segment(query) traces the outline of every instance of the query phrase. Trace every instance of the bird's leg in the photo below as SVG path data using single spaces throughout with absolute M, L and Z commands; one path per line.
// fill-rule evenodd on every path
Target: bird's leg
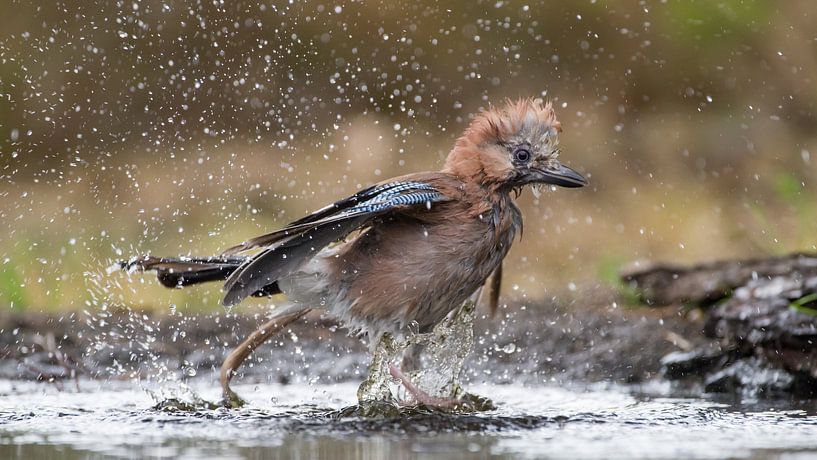
M 257 329 L 229 354 L 222 364 L 220 372 L 220 378 L 223 394 L 223 405 L 234 408 L 242 406 L 244 402 L 236 393 L 231 390 L 229 384 L 236 371 L 252 352 L 274 335 L 289 324 L 297 320 L 307 314 L 311 309 L 307 309 L 276 317 L 270 320 Z
M 417 403 L 432 407 L 450 408 L 462 405 L 463 401 L 458 397 L 460 392 L 458 380 L 462 365 L 472 347 L 474 311 L 475 305 L 482 290 L 481 289 L 459 307 L 447 318 L 430 331 L 426 331 L 414 337 L 414 342 L 405 351 L 401 368 L 390 363 L 389 370 L 393 378 L 400 382 Z M 406 374 L 419 369 L 421 351 L 428 348 L 430 352 L 429 360 L 434 368 L 431 372 L 442 372 L 448 382 L 438 390 L 449 396 L 432 396 L 415 384 Z
M 455 398 L 449 398 L 435 397 L 430 395 L 418 387 L 394 364 L 390 364 L 389 369 L 390 373 L 394 379 L 398 380 L 405 388 L 418 404 L 432 407 L 449 408 L 457 406 L 460 401 Z

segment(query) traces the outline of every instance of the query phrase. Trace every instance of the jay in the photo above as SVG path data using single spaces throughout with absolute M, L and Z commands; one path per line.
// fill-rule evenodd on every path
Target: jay
M 524 98 L 479 112 L 450 151 L 442 171 L 413 173 L 380 182 L 295 221 L 277 231 L 245 241 L 212 258 L 140 256 L 120 264 L 123 269 L 156 271 L 161 284 L 175 288 L 211 281 L 224 281 L 224 306 L 235 305 L 247 297 L 285 294 L 288 304 L 274 309 L 268 322 L 255 331 L 226 358 L 220 372 L 225 401 L 236 400 L 228 384 L 240 365 L 256 348 L 285 327 L 315 309 L 334 317 L 352 331 L 368 335 L 373 344 L 385 333 L 400 334 L 411 324 L 421 332 L 430 330 L 481 287 L 493 273 L 491 308 L 496 308 L 502 262 L 522 227 L 522 216 L 513 199 L 526 186 L 531 185 L 537 195 L 541 186 L 583 187 L 587 182 L 583 176 L 559 162 L 558 135 L 562 128 L 550 103 Z

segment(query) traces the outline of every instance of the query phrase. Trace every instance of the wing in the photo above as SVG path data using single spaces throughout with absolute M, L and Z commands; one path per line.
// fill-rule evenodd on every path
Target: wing
M 443 195 L 428 183 L 417 181 L 395 181 L 372 186 L 362 190 L 351 196 L 325 207 L 291 223 L 280 230 L 251 239 L 229 248 L 222 253 L 223 256 L 230 256 L 250 249 L 268 246 L 300 232 L 314 224 L 320 224 L 327 220 L 349 217 L 348 215 L 373 210 L 373 207 L 393 205 L 392 199 L 400 200 L 400 195 L 412 195 L 423 202 L 429 199 L 431 203 L 438 201 L 436 195 Z M 410 199 L 406 197 L 402 199 Z
M 226 281 L 224 305 L 233 305 L 262 288 L 294 272 L 307 260 L 330 243 L 340 240 L 352 232 L 365 226 L 374 219 L 392 213 L 404 211 L 408 208 L 426 207 L 430 209 L 432 204 L 450 200 L 426 181 L 398 180 L 370 187 L 294 222 L 278 231 L 252 239 L 225 251 L 224 256 L 255 248 L 266 248 L 245 261 Z

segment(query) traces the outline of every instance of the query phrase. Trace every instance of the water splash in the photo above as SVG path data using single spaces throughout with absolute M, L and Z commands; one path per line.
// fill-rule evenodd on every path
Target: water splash
M 196 412 L 204 410 L 215 410 L 223 406 L 219 404 L 211 402 L 203 398 L 195 391 L 183 382 L 179 382 L 177 386 L 173 387 L 163 386 L 155 390 L 144 388 L 144 390 L 151 398 L 155 403 L 153 410 L 168 412 Z
M 389 367 L 402 361 L 405 375 L 420 389 L 432 397 L 458 401 L 452 410 L 469 412 L 494 409 L 493 403 L 486 398 L 466 393 L 459 382 L 465 360 L 474 346 L 474 325 L 476 303 L 473 299 L 467 301 L 428 333 L 414 333 L 398 339 L 390 334 L 384 334 L 375 347 L 367 379 L 360 386 L 357 393 L 359 405 L 352 411 L 362 415 L 390 414 L 394 408 L 414 403 L 413 398 L 391 375 Z M 422 350 L 418 369 L 405 369 L 405 367 L 416 367 L 405 356 L 413 357 Z

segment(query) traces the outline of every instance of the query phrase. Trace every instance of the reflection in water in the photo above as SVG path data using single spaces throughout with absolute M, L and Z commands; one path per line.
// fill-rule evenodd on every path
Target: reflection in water
M 131 458 L 282 458 L 321 459 L 348 458 L 386 458 L 427 457 L 455 459 L 464 458 L 480 458 L 503 459 L 518 458 L 512 453 L 494 454 L 491 449 L 498 443 L 494 436 L 479 436 L 467 437 L 452 435 L 445 435 L 431 439 L 400 438 L 392 436 L 368 436 L 353 440 L 329 436 L 308 436 L 292 435 L 283 440 L 280 445 L 272 447 L 221 445 L 198 439 L 180 439 L 163 446 L 142 446 L 136 445 L 119 448 L 112 448 L 102 452 L 63 445 L 48 444 L 47 438 L 36 444 L 9 445 L 8 440 L 0 438 L 0 459 L 61 459 L 66 460 L 120 457 Z

